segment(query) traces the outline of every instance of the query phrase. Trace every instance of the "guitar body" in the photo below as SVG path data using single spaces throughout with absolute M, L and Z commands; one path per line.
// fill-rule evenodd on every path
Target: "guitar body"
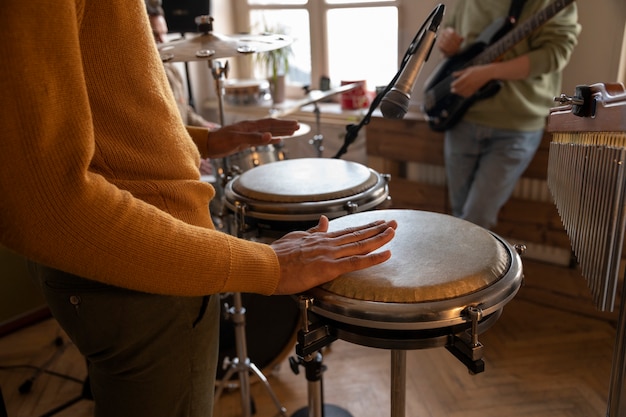
M 493 96 L 500 90 L 502 83 L 494 80 L 488 83 L 470 97 L 464 97 L 451 93 L 450 85 L 454 80 L 453 73 L 464 68 L 485 50 L 503 30 L 508 23 L 505 19 L 501 18 L 493 22 L 482 32 L 477 41 L 459 53 L 442 62 L 435 70 L 432 75 L 426 82 L 423 109 L 427 117 L 429 125 L 434 131 L 445 131 L 458 123 L 465 113 L 476 101 Z
M 480 53 L 486 45 L 482 44 L 475 44 L 463 52 L 443 62 L 435 72 L 433 77 L 427 81 L 423 109 L 427 116 L 428 122 L 432 130 L 439 131 L 445 131 L 458 123 L 465 113 L 476 101 L 490 97 L 496 94 L 501 88 L 501 82 L 495 80 L 488 83 L 470 97 L 464 97 L 451 93 L 450 86 L 454 79 L 452 73 L 465 67 L 467 62 Z

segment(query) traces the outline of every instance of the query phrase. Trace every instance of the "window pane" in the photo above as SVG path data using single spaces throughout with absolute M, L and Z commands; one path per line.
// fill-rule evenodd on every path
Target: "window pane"
M 306 4 L 308 0 L 248 0 L 248 4 L 253 5 L 297 5 Z
M 393 2 L 396 0 L 326 0 L 327 5 L 328 4 L 356 4 L 360 3 L 383 2 Z
M 373 91 L 376 86 L 384 86 L 391 80 L 397 71 L 398 55 L 397 51 L 398 39 L 398 15 L 396 7 L 374 7 L 370 8 L 355 8 L 337 9 L 328 11 L 328 41 L 330 76 L 333 85 L 338 85 L 341 80 L 347 81 L 366 80 L 368 89 Z
M 289 63 L 288 81 L 307 85 L 311 85 L 311 53 L 309 37 L 309 18 L 307 10 L 295 10 L 284 9 L 280 10 L 251 10 L 250 16 L 253 34 L 266 31 L 273 33 L 279 33 L 292 37 L 295 41 L 291 44 L 292 54 Z M 258 76 L 267 76 L 260 71 Z

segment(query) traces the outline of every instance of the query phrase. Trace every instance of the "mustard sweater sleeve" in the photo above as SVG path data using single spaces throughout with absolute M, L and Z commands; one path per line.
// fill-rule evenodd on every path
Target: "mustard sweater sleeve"
M 53 6 L 46 0 L 4 0 L 0 17 L 0 51 L 3 58 L 0 64 L 0 132 L 0 243 L 37 262 L 104 283 L 145 292 L 178 295 L 197 295 L 233 291 L 273 293 L 279 277 L 279 264 L 270 246 L 238 239 L 214 230 L 207 206 L 214 193 L 211 186 L 199 181 L 198 164 L 199 153 L 179 116 L 151 35 L 143 0 L 57 0 Z M 24 22 L 26 16 L 37 25 L 36 30 Z

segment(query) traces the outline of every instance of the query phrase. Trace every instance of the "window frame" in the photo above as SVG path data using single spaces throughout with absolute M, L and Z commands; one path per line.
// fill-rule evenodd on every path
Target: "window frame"
M 327 11 L 335 9 L 349 8 L 394 7 L 398 8 L 398 30 L 400 30 L 402 5 L 402 0 L 370 1 L 330 4 L 323 0 L 309 0 L 304 4 L 280 4 L 256 5 L 248 4 L 248 0 L 234 0 L 232 3 L 235 29 L 240 32 L 246 32 L 250 30 L 250 10 L 271 10 L 292 9 L 307 10 L 309 16 L 311 59 L 311 80 L 313 88 L 320 88 L 317 84 L 322 76 L 329 74 L 328 42 L 327 33 Z

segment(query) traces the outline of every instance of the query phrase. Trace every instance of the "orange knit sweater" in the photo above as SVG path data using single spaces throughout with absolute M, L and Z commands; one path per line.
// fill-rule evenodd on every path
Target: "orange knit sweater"
M 94 280 L 139 291 L 177 295 L 197 295 L 235 291 L 273 293 L 279 277 L 279 265 L 274 251 L 267 245 L 238 239 L 214 230 L 207 206 L 214 193 L 213 187 L 199 181 L 199 157 L 206 154 L 206 130 L 183 126 L 153 41 L 143 0 L 3 0 L 0 28 L 0 243 L 37 262 Z

